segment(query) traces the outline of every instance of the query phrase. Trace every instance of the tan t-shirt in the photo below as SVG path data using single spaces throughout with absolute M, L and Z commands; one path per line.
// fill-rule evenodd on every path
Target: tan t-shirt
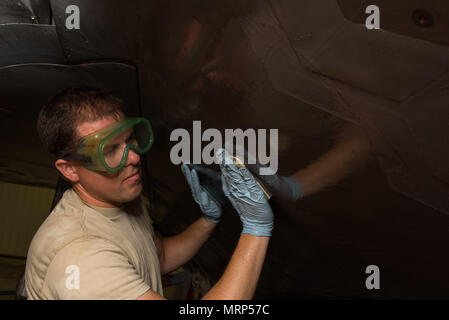
M 147 211 L 140 198 L 122 208 L 101 208 L 88 205 L 80 199 L 74 190 L 69 189 L 64 194 L 61 200 L 41 226 L 35 235 L 28 251 L 25 275 L 26 290 L 29 299 L 136 299 L 150 289 L 163 296 L 159 261 L 153 238 L 154 233 Z

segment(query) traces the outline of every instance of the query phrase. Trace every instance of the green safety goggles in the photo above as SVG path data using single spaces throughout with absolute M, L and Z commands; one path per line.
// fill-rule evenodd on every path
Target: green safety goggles
M 154 139 L 152 128 L 150 122 L 144 118 L 124 118 L 113 124 L 81 138 L 78 143 L 75 153 L 67 153 L 59 157 L 66 160 L 79 160 L 86 169 L 106 173 L 112 173 L 120 170 L 126 165 L 128 154 L 130 149 L 138 154 L 142 154 L 148 151 L 152 146 Z

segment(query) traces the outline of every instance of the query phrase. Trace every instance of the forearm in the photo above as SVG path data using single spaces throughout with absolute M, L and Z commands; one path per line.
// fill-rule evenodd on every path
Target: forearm
M 161 262 L 161 273 L 164 274 L 169 272 L 175 270 L 190 260 L 209 237 L 216 224 L 209 221 L 205 218 L 201 217 L 184 231 L 177 235 L 172 237 L 162 238 L 162 247 L 164 251 L 164 258 Z
M 270 237 L 258 237 L 247 234 L 242 234 L 232 257 L 223 275 L 217 283 L 202 299 L 251 299 L 254 294 L 261 271 L 265 257 Z
M 360 127 L 353 125 L 347 125 L 343 129 L 337 142 L 328 152 L 310 165 L 305 168 L 300 170 L 293 175 L 301 184 L 303 196 L 307 196 L 313 194 L 333 185 L 345 177 L 350 173 L 364 166 L 371 152 L 369 139 L 365 133 Z
M 258 281 L 264 261 L 270 237 L 259 237 L 247 234 L 242 234 L 231 259 L 223 275 L 217 283 L 202 299 L 217 300 L 246 300 L 252 298 L 256 289 Z M 138 299 L 145 300 L 166 299 L 164 297 L 151 290 L 149 290 Z

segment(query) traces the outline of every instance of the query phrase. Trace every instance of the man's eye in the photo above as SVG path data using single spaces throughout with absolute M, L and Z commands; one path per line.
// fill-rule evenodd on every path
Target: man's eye
M 129 142 L 134 140 L 135 139 L 135 135 L 133 134 L 131 134 L 126 140 L 126 142 Z
M 131 136 L 127 138 L 126 143 L 127 144 L 131 142 L 135 142 L 136 140 L 136 138 L 134 134 L 132 135 Z
M 105 155 L 109 155 L 115 152 L 118 148 L 117 144 L 116 146 L 115 146 L 111 148 L 106 149 L 104 152 Z

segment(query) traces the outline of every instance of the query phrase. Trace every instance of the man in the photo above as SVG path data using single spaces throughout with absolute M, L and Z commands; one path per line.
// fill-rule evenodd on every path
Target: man
M 201 185 L 195 170 L 183 165 L 183 170 L 195 200 L 205 214 L 179 235 L 163 239 L 154 233 L 145 207 L 139 197 L 142 192 L 140 158 L 139 154 L 148 151 L 152 144 L 153 138 L 150 123 L 144 118 L 126 118 L 122 109 L 122 102 L 112 95 L 101 90 L 85 87 L 68 89 L 57 95 L 41 110 L 38 121 L 38 133 L 47 150 L 57 156 L 55 163 L 56 169 L 72 185 L 36 233 L 29 248 L 25 275 L 26 289 L 29 299 L 164 299 L 160 275 L 176 269 L 192 258 L 211 233 L 221 216 L 221 205 Z M 239 214 L 243 225 L 243 231 L 233 255 L 222 277 L 204 298 L 209 299 L 250 299 L 254 293 L 265 256 L 273 225 L 273 213 L 261 190 L 247 169 L 221 163 L 221 169 L 224 192 Z M 228 156 L 224 151 L 222 157 Z

